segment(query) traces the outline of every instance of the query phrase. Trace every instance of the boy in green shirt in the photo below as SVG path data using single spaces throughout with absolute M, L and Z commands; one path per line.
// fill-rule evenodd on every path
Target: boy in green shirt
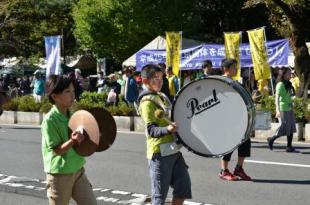
M 44 171 L 46 172 L 47 188 L 47 195 L 50 205 L 68 205 L 71 197 L 80 205 L 93 205 L 97 203 L 93 192 L 92 187 L 87 178 L 83 166 L 86 160 L 73 149 L 73 144 L 80 143 L 86 138 L 78 131 L 74 131 L 69 137 L 68 128 L 68 122 L 70 117 L 70 113 L 69 109 L 72 105 L 75 99 L 74 83 L 67 77 L 55 75 L 51 75 L 46 84 L 48 98 L 53 105 L 51 109 L 44 118 L 41 126 L 42 140 L 42 151 L 44 167 Z
M 151 180 L 152 192 L 152 205 L 164 205 L 168 190 L 170 185 L 174 188 L 172 204 L 175 205 L 179 205 L 183 204 L 184 200 L 191 197 L 191 184 L 187 166 L 182 155 L 179 151 L 179 146 L 175 141 L 173 134 L 177 129 L 177 125 L 173 122 L 168 122 L 167 119 L 155 117 L 155 111 L 160 110 L 167 113 L 170 103 L 169 99 L 164 94 L 159 92 L 161 90 L 163 82 L 163 75 L 160 66 L 150 64 L 143 67 L 141 73 L 142 81 L 146 88 L 146 90 L 140 94 L 138 101 L 140 102 L 139 111 L 146 125 L 147 155 Z

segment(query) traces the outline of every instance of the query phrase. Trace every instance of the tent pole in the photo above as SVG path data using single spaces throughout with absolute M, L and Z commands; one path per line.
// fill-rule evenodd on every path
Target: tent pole
M 61 31 L 62 33 L 61 37 L 62 35 L 62 46 L 63 56 L 64 60 L 63 63 L 66 64 L 66 59 L 64 45 L 64 30 L 62 27 Z
M 250 91 L 252 92 L 253 89 L 251 81 L 251 67 L 249 67 L 248 72 L 248 77 L 249 75 L 248 79 Z
M 178 92 L 181 88 L 181 70 L 180 66 L 181 62 L 181 58 L 182 44 L 182 40 L 183 38 L 182 33 L 183 33 L 181 30 L 181 38 L 180 45 L 181 43 L 180 49 L 181 47 L 179 55 L 180 57 L 179 69 L 178 74 Z

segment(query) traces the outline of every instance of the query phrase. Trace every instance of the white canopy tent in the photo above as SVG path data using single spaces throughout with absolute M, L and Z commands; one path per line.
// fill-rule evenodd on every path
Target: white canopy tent
M 156 37 L 156 38 L 146 45 L 141 49 L 139 50 L 162 50 L 166 49 L 166 41 L 164 37 L 160 36 Z M 184 38 L 182 38 L 182 49 L 184 49 L 196 46 L 202 44 L 204 43 L 202 42 L 190 39 Z M 123 66 L 136 66 L 136 53 L 134 54 L 122 63 Z

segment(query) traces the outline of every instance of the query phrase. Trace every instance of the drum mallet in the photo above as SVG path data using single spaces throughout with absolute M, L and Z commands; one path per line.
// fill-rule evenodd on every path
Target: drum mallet
M 172 124 L 171 120 L 170 120 L 165 116 L 165 112 L 163 110 L 159 109 L 156 109 L 154 113 L 156 118 L 158 119 L 162 119 L 166 121 L 167 123 Z

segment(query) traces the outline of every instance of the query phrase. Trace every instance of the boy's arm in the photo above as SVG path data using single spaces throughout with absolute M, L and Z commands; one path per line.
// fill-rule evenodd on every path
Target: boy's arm
M 155 138 L 159 138 L 166 135 L 170 133 L 167 127 L 159 127 L 157 124 L 153 123 L 152 123 L 147 125 L 147 131 L 150 137 Z
M 153 102 L 149 101 L 145 101 L 140 104 L 140 105 L 141 116 L 143 119 L 147 127 L 147 132 L 150 137 L 157 138 L 161 137 L 170 133 L 167 127 L 159 127 L 157 123 L 155 122 L 159 119 L 156 119 L 155 114 L 156 113 L 154 113 L 157 107 L 156 106 Z
M 57 155 L 62 155 L 66 153 L 76 142 L 76 141 L 71 138 L 69 140 L 64 143 L 59 145 L 54 148 L 53 149 L 54 153 Z
M 55 148 L 52 150 L 58 155 L 62 155 L 66 153 L 74 144 L 78 143 L 80 144 L 85 138 L 85 137 L 80 131 L 76 130 L 77 131 L 73 131 L 73 133 L 71 135 L 70 139 L 69 139 L 65 142 L 63 144 L 59 145 Z
M 55 120 L 44 120 L 42 123 L 41 127 L 42 131 L 42 135 L 44 142 L 45 146 L 49 149 L 53 150 L 54 153 L 58 155 L 62 155 L 66 153 L 77 141 L 76 139 L 72 137 L 67 140 L 66 142 L 62 143 L 63 141 L 61 137 L 57 131 L 56 126 L 57 128 L 57 126 L 54 121 Z M 82 136 L 78 136 L 80 140 L 81 137 Z

